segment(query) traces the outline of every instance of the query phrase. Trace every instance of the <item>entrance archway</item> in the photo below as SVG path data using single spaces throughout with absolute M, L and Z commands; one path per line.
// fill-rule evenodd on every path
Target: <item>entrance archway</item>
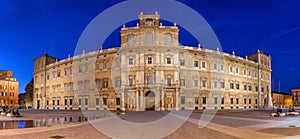
M 150 110 L 154 111 L 155 109 L 155 93 L 153 91 L 149 91 L 147 92 L 146 92 L 145 96 L 146 100 L 145 98 L 146 102 L 145 103 L 146 107 L 146 111 L 150 111 Z

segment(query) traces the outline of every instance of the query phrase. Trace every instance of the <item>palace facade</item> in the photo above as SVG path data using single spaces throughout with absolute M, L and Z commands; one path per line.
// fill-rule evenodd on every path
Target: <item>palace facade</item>
M 8 70 L 0 70 L 0 106 L 17 107 L 18 107 L 18 88 L 19 84 L 17 80 L 17 79 L 12 77 L 12 71 Z
M 34 108 L 39 109 L 73 109 L 96 110 L 131 110 L 138 111 L 153 110 L 157 111 L 168 110 L 178 110 L 183 109 L 187 110 L 202 109 L 248 109 L 272 105 L 271 92 L 270 88 L 271 84 L 271 58 L 259 51 L 243 58 L 235 55 L 222 52 L 217 48 L 214 50 L 205 49 L 201 47 L 179 46 L 178 37 L 179 30 L 175 23 L 173 26 L 163 26 L 160 21 L 160 15 L 156 13 L 152 15 L 145 15 L 141 13 L 139 16 L 139 23 L 134 27 L 127 27 L 124 25 L 120 32 L 121 36 L 121 46 L 117 48 L 113 48 L 85 53 L 61 60 L 46 54 L 38 58 L 34 58 Z

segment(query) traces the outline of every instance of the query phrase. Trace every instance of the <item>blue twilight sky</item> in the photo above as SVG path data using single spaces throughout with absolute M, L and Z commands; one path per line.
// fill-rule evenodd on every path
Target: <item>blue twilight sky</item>
M 274 81 L 274 89 L 278 91 L 278 83 L 280 80 L 280 91 L 291 92 L 291 88 L 300 87 L 300 62 L 298 57 L 300 53 L 300 1 L 294 0 L 285 1 L 273 0 L 258 0 L 260 1 L 246 0 L 178 0 L 192 8 L 205 18 L 215 32 L 221 44 L 224 51 L 230 53 L 235 50 L 236 55 L 243 56 L 251 54 L 259 49 L 272 57 L 272 77 Z M 51 55 L 58 58 L 66 58 L 68 54 L 73 54 L 78 40 L 82 32 L 92 19 L 106 9 L 120 2 L 115 0 L 21 0 L 12 0 L 0 2 L 0 69 L 13 71 L 13 75 L 19 80 L 20 84 L 19 92 L 23 93 L 26 85 L 33 76 L 33 59 L 42 55 L 46 52 Z M 181 44 L 197 46 L 198 42 L 188 33 L 182 28 L 179 37 Z M 103 47 L 115 47 L 120 45 L 119 32 L 117 28 L 106 41 Z M 136 24 L 133 20 L 132 25 Z M 155 12 L 155 10 L 149 12 Z

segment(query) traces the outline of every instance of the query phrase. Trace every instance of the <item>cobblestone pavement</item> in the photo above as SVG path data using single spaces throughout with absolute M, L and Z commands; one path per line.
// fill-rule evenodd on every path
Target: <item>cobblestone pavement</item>
M 111 116 L 104 118 L 91 120 L 87 122 L 79 122 L 49 126 L 32 128 L 16 129 L 4 129 L 0 130 L 0 138 L 7 138 L 11 139 L 16 138 L 43 138 L 85 138 L 109 138 L 105 128 L 107 123 L 111 124 L 115 126 L 112 130 L 117 134 L 115 131 L 120 131 L 121 135 L 115 136 L 111 136 L 109 137 L 132 138 L 153 138 L 156 133 L 170 131 L 167 129 L 179 120 L 177 119 L 185 120 L 183 115 L 169 112 L 127 112 L 125 115 Z M 205 128 L 199 128 L 199 121 L 202 115 L 202 112 L 193 112 L 182 125 L 166 136 L 163 137 L 167 139 L 182 138 L 259 138 L 300 138 L 300 116 L 274 117 L 269 117 L 270 111 L 254 111 L 219 111 Z M 32 110 L 22 112 L 23 117 L 12 118 L 0 117 L 0 121 L 7 120 L 17 120 L 40 119 L 71 116 L 82 116 L 83 114 L 79 111 L 48 111 L 44 110 L 40 111 Z M 134 123 L 138 125 L 148 123 L 155 123 L 157 120 L 165 126 L 159 126 L 154 130 L 144 126 L 137 127 L 139 130 L 119 124 L 115 119 L 118 119 L 130 123 Z M 166 123 L 160 122 L 159 120 L 167 116 L 168 114 L 170 117 Z M 134 131 L 136 131 L 136 135 L 146 135 L 144 136 L 135 136 Z M 93 112 L 89 112 L 89 114 L 96 114 Z

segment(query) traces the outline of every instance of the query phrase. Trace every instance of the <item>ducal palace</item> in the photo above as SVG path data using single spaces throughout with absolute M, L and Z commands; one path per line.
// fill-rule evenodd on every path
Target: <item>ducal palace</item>
M 160 20 L 160 15 L 156 13 L 148 15 L 142 13 L 138 16 L 139 22 L 135 27 L 129 27 L 123 26 L 120 31 L 121 41 L 120 47 L 107 49 L 103 50 L 101 49 L 91 52 L 87 52 L 60 60 L 46 53 L 42 56 L 34 59 L 34 108 L 39 109 L 65 109 L 70 110 L 74 109 L 89 110 L 126 110 L 138 111 L 153 110 L 157 111 L 174 110 L 215 109 L 249 109 L 265 107 L 272 105 L 271 98 L 271 57 L 266 55 L 259 51 L 244 57 L 236 56 L 234 52 L 230 54 L 222 52 L 216 46 L 216 50 L 205 49 L 200 45 L 196 47 L 184 46 L 179 46 L 178 36 L 179 30 L 176 24 L 169 26 L 163 26 Z

